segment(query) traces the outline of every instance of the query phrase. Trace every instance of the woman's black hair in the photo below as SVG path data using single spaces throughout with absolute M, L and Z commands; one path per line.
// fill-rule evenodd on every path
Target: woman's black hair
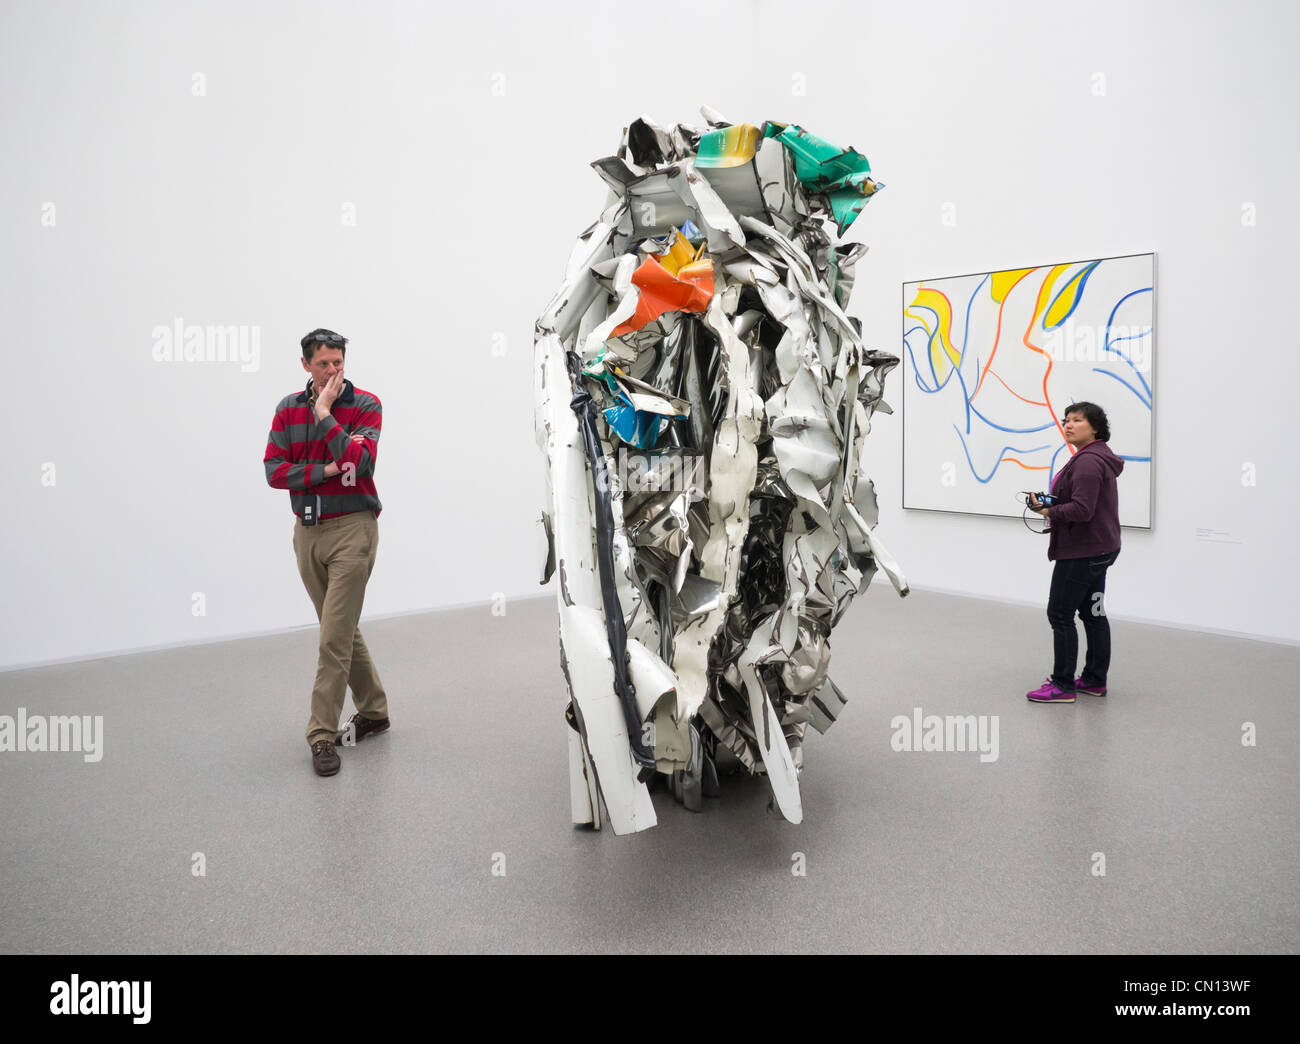
M 1108 441 L 1110 437 L 1110 431 L 1107 417 L 1105 411 L 1099 406 L 1092 402 L 1074 402 L 1065 409 L 1063 416 L 1067 416 L 1071 413 L 1081 413 L 1093 428 L 1099 441 Z

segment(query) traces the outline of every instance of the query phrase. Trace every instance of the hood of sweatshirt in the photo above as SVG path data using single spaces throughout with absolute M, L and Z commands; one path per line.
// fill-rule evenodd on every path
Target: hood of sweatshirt
M 1086 454 L 1092 455 L 1100 459 L 1104 465 L 1117 477 L 1122 471 L 1126 462 L 1121 458 L 1112 452 L 1107 442 L 1097 439 L 1087 445 L 1072 455 L 1071 462 Z

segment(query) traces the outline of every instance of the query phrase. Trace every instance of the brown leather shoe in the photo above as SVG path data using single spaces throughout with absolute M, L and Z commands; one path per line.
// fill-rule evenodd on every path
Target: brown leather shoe
M 352 746 L 367 736 L 385 731 L 390 728 L 389 718 L 377 719 L 366 718 L 358 712 L 353 714 L 338 736 L 337 743 L 346 746 Z
M 339 771 L 341 763 L 334 744 L 328 740 L 318 740 L 311 745 L 313 760 L 313 766 L 317 774 L 321 776 L 331 776 Z

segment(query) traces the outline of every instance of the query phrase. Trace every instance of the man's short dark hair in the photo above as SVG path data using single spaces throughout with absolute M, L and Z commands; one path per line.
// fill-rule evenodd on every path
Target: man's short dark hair
M 303 358 L 310 363 L 315 351 L 318 346 L 337 348 L 345 355 L 347 339 L 334 331 L 324 328 L 317 328 L 303 337 L 300 343 L 301 345 Z
M 1067 416 L 1072 413 L 1081 413 L 1093 428 L 1099 441 L 1108 441 L 1110 437 L 1110 431 L 1105 411 L 1099 406 L 1087 401 L 1073 403 L 1065 409 L 1063 416 Z

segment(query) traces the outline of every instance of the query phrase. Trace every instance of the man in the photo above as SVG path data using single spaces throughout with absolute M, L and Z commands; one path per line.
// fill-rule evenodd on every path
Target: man
M 1061 433 L 1075 452 L 1051 485 L 1056 504 L 1046 508 L 1031 494 L 1030 507 L 1050 522 L 1048 558 L 1055 562 L 1046 613 L 1053 630 L 1054 656 L 1053 672 L 1039 688 L 1027 693 L 1028 700 L 1041 703 L 1075 703 L 1077 693 L 1105 697 L 1111 653 L 1110 630 L 1103 603 L 1107 569 L 1115 562 L 1121 548 L 1117 481 L 1125 462 L 1109 449 L 1110 428 L 1104 409 L 1090 402 L 1075 402 L 1065 411 Z M 1083 673 L 1075 678 L 1079 643 L 1074 620 L 1076 612 L 1082 621 L 1088 645 Z
M 297 518 L 293 541 L 299 572 L 320 620 L 319 657 L 307 733 L 315 771 L 324 777 L 337 773 L 341 764 L 335 744 L 355 741 L 390 728 L 385 692 L 358 626 L 366 587 L 377 555 L 379 500 L 373 478 L 382 411 L 378 398 L 343 378 L 346 338 L 322 327 L 301 340 L 302 367 L 311 376 L 304 390 L 282 398 L 276 410 L 263 460 L 269 486 L 291 491 L 291 506 Z M 337 728 L 349 684 L 357 711 L 341 734 Z

